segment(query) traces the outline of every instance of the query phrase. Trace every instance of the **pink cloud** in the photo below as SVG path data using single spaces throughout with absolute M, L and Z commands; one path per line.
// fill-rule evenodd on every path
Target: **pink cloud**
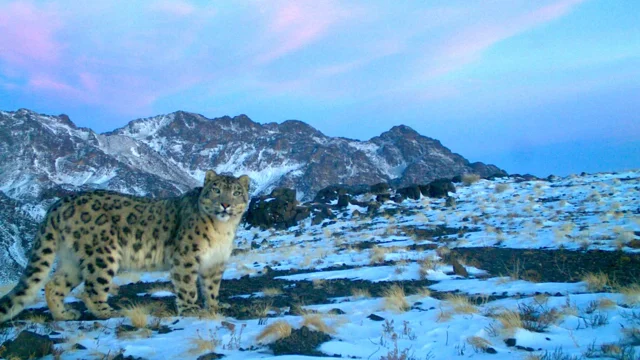
M 75 88 L 68 84 L 61 81 L 55 79 L 46 75 L 38 75 L 30 78 L 28 83 L 30 88 L 37 90 L 51 90 L 70 94 L 73 93 L 77 94 L 79 93 Z
M 542 7 L 523 15 L 513 17 L 501 23 L 482 24 L 467 28 L 458 35 L 446 40 L 447 44 L 438 51 L 444 60 L 442 64 L 430 69 L 427 75 L 434 76 L 449 72 L 476 59 L 486 49 L 500 41 L 516 35 L 530 29 L 563 16 L 569 12 L 585 0 L 561 0 Z
M 59 20 L 52 11 L 38 8 L 29 2 L 12 2 L 0 6 L 0 59 L 10 64 L 30 68 L 41 65 L 55 63 L 60 57 L 62 46 L 55 38 L 55 34 L 61 27 Z
M 159 2 L 154 2 L 150 9 L 174 16 L 178 16 L 182 17 L 187 16 L 193 14 L 196 9 L 193 5 L 187 2 L 183 1 L 163 1 Z
M 272 21 L 267 25 L 267 36 L 270 40 L 271 49 L 258 57 L 258 63 L 267 63 L 299 50 L 323 37 L 328 32 L 329 28 L 342 18 L 345 14 L 330 2 L 326 1 L 296 1 L 294 2 L 286 2 L 275 10 Z

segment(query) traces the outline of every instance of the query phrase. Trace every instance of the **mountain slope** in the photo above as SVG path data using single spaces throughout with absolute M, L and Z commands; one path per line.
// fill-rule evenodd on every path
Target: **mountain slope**
M 178 195 L 202 183 L 206 169 L 214 169 L 219 173 L 248 174 L 252 180 L 251 188 L 254 195 L 270 192 L 275 187 L 283 186 L 296 189 L 299 200 L 311 200 L 318 190 L 333 184 L 369 184 L 387 181 L 398 186 L 414 183 L 426 183 L 434 179 L 472 172 L 486 176 L 502 171 L 496 167 L 479 163 L 471 164 L 461 156 L 450 151 L 436 140 L 423 136 L 406 126 L 398 126 L 368 141 L 329 137 L 301 121 L 291 120 L 280 123 L 258 124 L 244 115 L 209 119 L 201 115 L 179 111 L 170 114 L 135 120 L 123 127 L 108 133 L 98 134 L 87 128 L 78 128 L 66 115 L 52 116 L 22 109 L 12 112 L 0 111 L 0 204 L 0 261 L 6 260 L 10 269 L 18 269 L 24 261 L 17 255 L 27 248 L 36 225 L 54 199 L 70 192 L 88 189 L 109 189 L 132 194 L 164 197 Z

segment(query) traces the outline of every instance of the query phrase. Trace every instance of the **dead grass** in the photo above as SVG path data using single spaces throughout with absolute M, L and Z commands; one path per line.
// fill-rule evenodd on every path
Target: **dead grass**
M 207 352 L 212 352 L 220 345 L 221 341 L 216 338 L 216 332 L 209 330 L 208 335 L 203 337 L 197 329 L 195 338 L 190 339 L 190 343 L 194 346 L 188 352 L 193 355 L 202 353 Z
M 475 305 L 470 302 L 469 298 L 463 295 L 455 294 L 447 294 L 445 297 L 445 301 L 449 304 L 455 313 L 460 314 L 471 314 L 478 313 L 478 309 Z
M 267 326 L 256 338 L 257 343 L 267 344 L 273 342 L 277 340 L 285 338 L 291 335 L 292 329 L 291 325 L 285 321 L 277 321 Z
M 149 304 L 130 304 L 125 306 L 120 310 L 123 315 L 128 318 L 133 326 L 140 329 L 145 328 L 148 324 L 149 318 L 151 311 Z
M 42 314 L 30 314 L 24 319 L 27 321 L 34 323 L 40 324 L 44 324 L 48 322 L 48 318 Z
M 271 288 L 264 288 L 263 287 L 262 292 L 265 296 L 270 297 L 281 295 L 283 293 L 281 289 L 273 287 L 269 287 Z
M 582 279 L 587 285 L 587 289 L 593 292 L 597 292 L 605 290 L 608 286 L 610 282 L 608 275 L 605 273 L 599 272 L 601 273 L 589 273 L 585 275 Z
M 423 287 L 415 294 L 421 297 L 431 297 L 431 291 L 430 289 L 426 287 Z
M 406 296 L 403 288 L 395 284 L 390 287 L 384 291 L 384 309 L 397 312 L 404 312 L 411 308 L 406 298 Z
M 502 193 L 510 189 L 512 187 L 508 184 L 505 183 L 501 183 L 496 185 L 494 190 L 495 190 L 496 193 Z
M 621 288 L 620 291 L 624 298 L 624 304 L 631 306 L 635 306 L 640 304 L 640 284 L 631 284 L 631 285 Z
M 467 186 L 475 183 L 479 181 L 480 180 L 480 176 L 476 174 L 467 173 L 462 175 L 462 183 Z
M 320 314 L 307 314 L 303 316 L 303 321 L 302 326 L 306 326 L 327 334 L 335 334 L 335 329 L 327 325 Z
M 497 320 L 499 321 L 503 328 L 505 335 L 513 335 L 518 328 L 523 328 L 523 323 L 519 312 L 511 310 L 507 310 L 497 315 Z
M 386 254 L 389 253 L 389 249 L 383 247 L 375 246 L 371 249 L 370 262 L 372 264 L 379 264 L 384 262 L 386 257 Z
M 467 339 L 467 343 L 469 343 L 473 348 L 476 352 L 486 352 L 486 351 L 491 345 L 490 341 L 484 338 L 477 336 L 472 336 L 468 338 Z
M 353 288 L 352 287 L 351 293 L 353 298 L 356 299 L 371 298 L 371 294 L 367 289 Z
M 616 302 L 608 298 L 602 298 L 598 300 L 598 308 L 603 310 L 612 309 L 616 308 L 617 306 Z

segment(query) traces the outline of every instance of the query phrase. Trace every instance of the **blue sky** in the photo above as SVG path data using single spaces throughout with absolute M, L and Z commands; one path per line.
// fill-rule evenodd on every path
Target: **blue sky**
M 74 1 L 0 1 L 0 110 L 27 108 L 47 114 L 67 113 L 76 124 L 102 132 L 122 126 L 132 119 L 180 110 L 193 111 L 209 117 L 244 114 L 261 123 L 298 119 L 307 122 L 326 134 L 366 140 L 398 124 L 406 124 L 473 161 L 492 162 L 508 171 L 540 175 L 619 170 L 640 166 L 640 2 L 635 0 L 349 1 L 96 1 L 81 3 Z

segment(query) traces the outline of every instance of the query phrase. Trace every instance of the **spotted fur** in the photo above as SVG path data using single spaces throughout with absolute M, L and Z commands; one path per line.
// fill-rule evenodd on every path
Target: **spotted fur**
M 249 178 L 218 175 L 213 171 L 208 171 L 203 185 L 179 197 L 158 200 L 127 195 L 109 191 L 96 191 L 80 193 L 65 197 L 53 204 L 40 227 L 31 252 L 29 263 L 16 287 L 8 294 L 0 299 L 0 323 L 10 320 L 32 301 L 47 279 L 56 257 L 58 262 L 55 273 L 45 287 L 46 300 L 53 317 L 58 320 L 73 320 L 81 316 L 78 312 L 65 306 L 63 300 L 72 289 L 84 281 L 85 287 L 83 299 L 88 309 L 98 318 L 107 318 L 116 315 L 106 301 L 112 286 L 112 280 L 119 270 L 169 270 L 176 294 L 179 313 L 186 314 L 199 311 L 198 296 L 203 295 L 206 307 L 216 305 L 224 266 L 231 253 L 236 230 L 249 201 Z M 198 278 L 201 286 L 199 293 L 197 287 Z

